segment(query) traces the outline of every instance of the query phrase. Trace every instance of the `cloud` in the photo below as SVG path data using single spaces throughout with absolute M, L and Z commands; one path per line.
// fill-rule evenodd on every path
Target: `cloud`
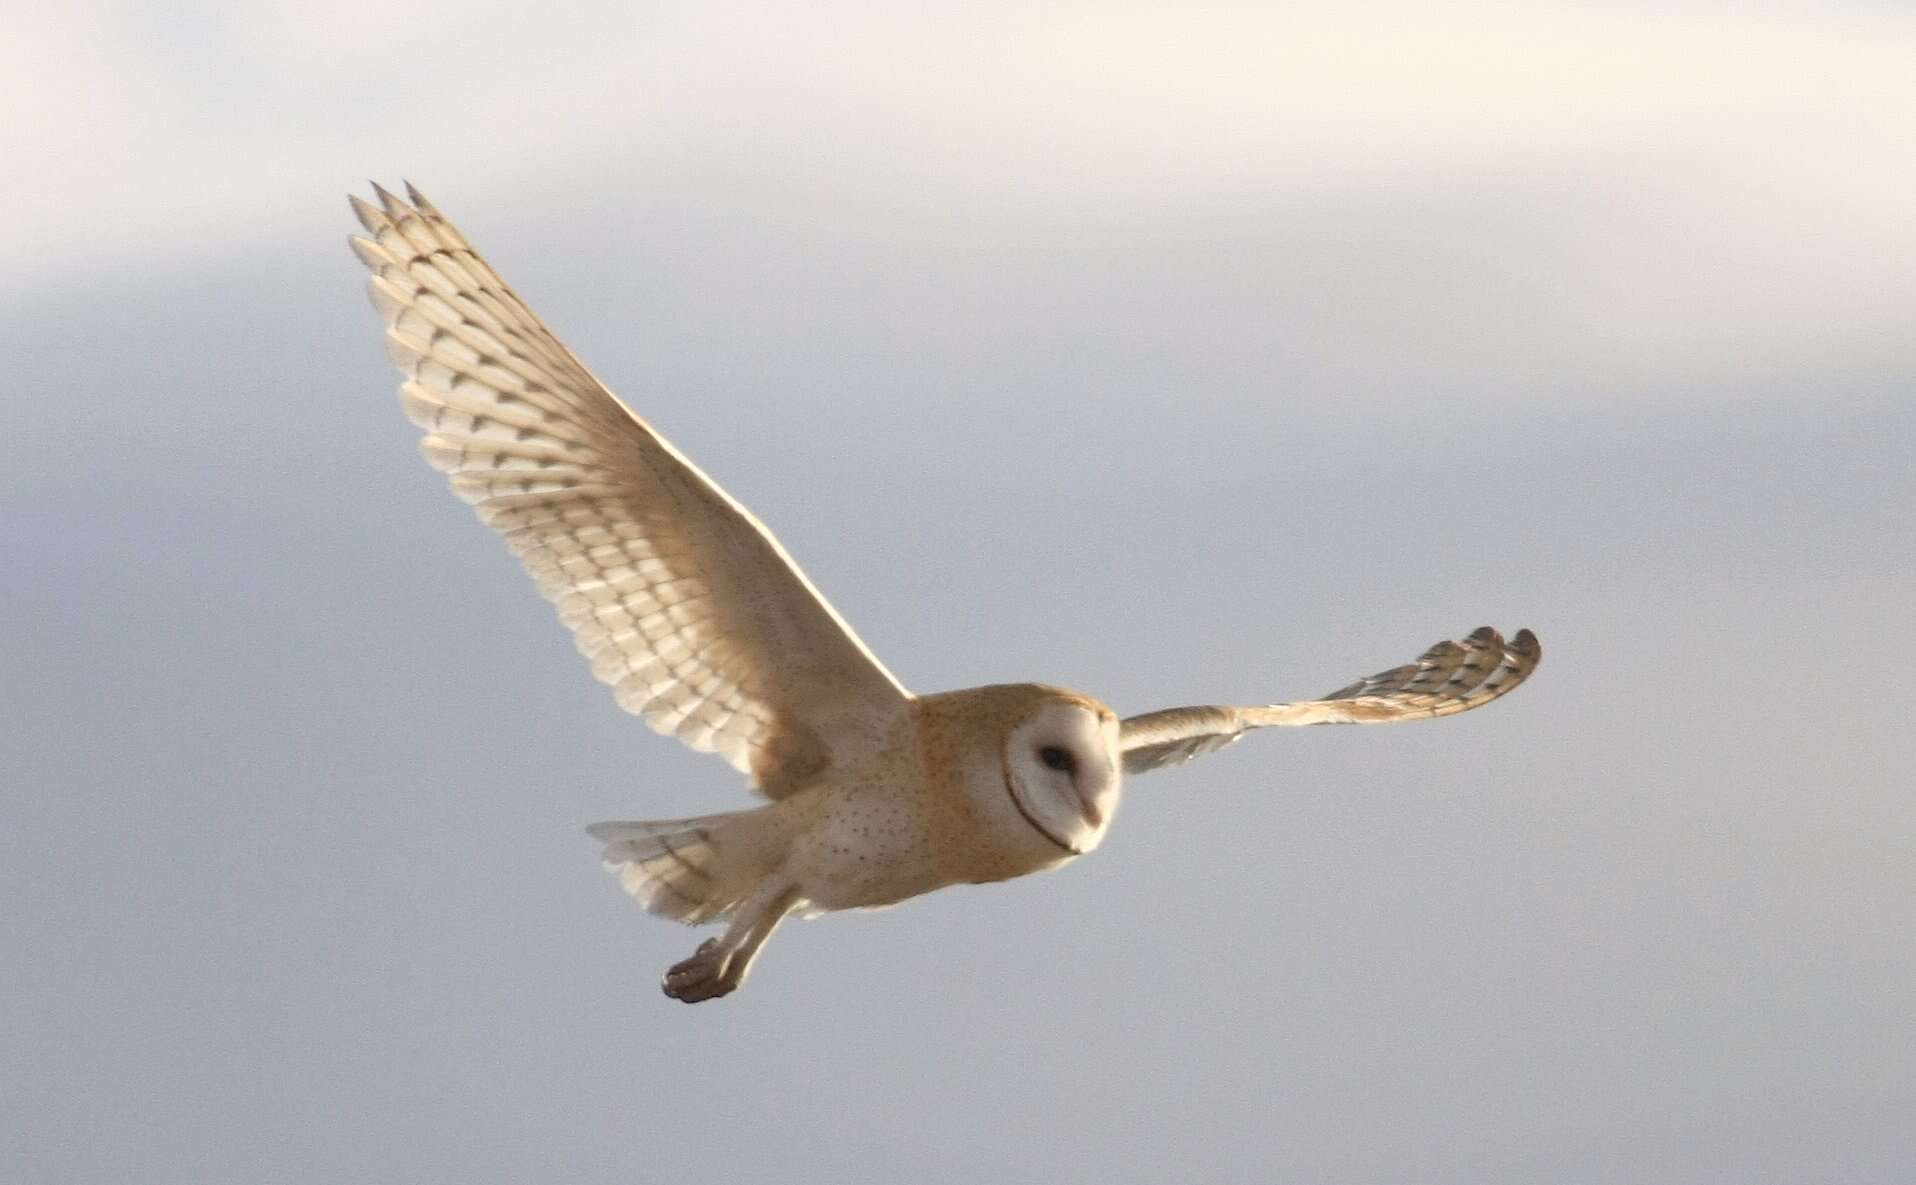
M 16 172 L 0 243 L 12 262 L 2 292 L 78 283 L 94 268 L 151 272 L 316 240 L 342 189 L 366 174 L 418 176 L 455 209 L 566 210 L 555 226 L 668 202 L 729 207 L 826 255 L 869 254 L 877 243 L 923 268 L 972 250 L 1066 263 L 1073 247 L 1239 256 L 1238 284 L 1321 352 L 1516 374 L 1568 362 L 1609 385 L 1672 372 L 1731 387 L 1763 370 L 1907 366 L 1901 281 L 1916 261 L 1916 234 L 1903 209 L 1915 178 L 1916 97 L 1905 81 L 1915 18 L 1901 10 L 1815 6 L 1732 12 L 1700 6 L 1365 5 L 1304 14 L 1261 6 L 1159 9 L 1130 6 L 836 6 L 829 11 L 734 6 L 372 4 L 282 4 L 159 15 L 102 3 L 44 12 L 7 44 L 0 95 L 13 113 L 0 142 Z

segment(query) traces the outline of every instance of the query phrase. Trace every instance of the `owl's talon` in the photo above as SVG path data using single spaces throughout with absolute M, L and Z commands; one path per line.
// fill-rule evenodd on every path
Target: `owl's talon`
M 742 974 L 734 974 L 734 968 L 742 966 L 742 961 L 734 958 L 732 952 L 719 949 L 718 939 L 710 938 L 701 943 L 693 955 L 671 967 L 665 975 L 662 986 L 664 994 L 690 1004 L 727 995 L 739 986 L 743 978 Z

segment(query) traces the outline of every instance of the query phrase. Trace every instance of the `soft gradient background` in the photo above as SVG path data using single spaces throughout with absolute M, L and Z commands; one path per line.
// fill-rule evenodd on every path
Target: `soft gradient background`
M 1216 7 L 343 3 L 16 6 L 0 46 L 0 430 L 0 1181 L 235 1182 L 1907 1182 L 1916 1158 L 1916 743 L 1906 687 L 1916 640 L 1916 218 L 1916 16 L 1897 4 Z M 736 776 L 620 714 L 505 553 L 417 458 L 351 257 L 344 190 L 415 179 L 620 392 L 766 520 L 901 679 L 920 690 L 1035 677 L 1091 690 L 1121 709 L 1314 695 L 1483 623 L 1538 629 L 1548 657 L 1531 685 L 1482 714 L 1412 727 L 1264 734 L 1201 764 L 1135 781 L 1112 842 L 1065 873 L 789 927 L 738 997 L 686 1009 L 655 985 L 698 936 L 642 915 L 599 870 L 585 822 L 743 806 Z

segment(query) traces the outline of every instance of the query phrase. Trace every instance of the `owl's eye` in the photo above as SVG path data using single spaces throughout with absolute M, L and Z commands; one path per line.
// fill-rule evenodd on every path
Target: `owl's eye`
M 1067 773 L 1074 772 L 1076 763 L 1071 753 L 1064 749 L 1054 746 L 1047 746 L 1039 750 L 1039 758 L 1045 766 L 1053 770 Z

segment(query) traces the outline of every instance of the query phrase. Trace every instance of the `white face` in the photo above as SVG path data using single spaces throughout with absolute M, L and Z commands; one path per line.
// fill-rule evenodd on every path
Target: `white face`
M 1119 804 L 1121 784 L 1121 752 L 1118 718 L 1075 701 L 1063 700 L 1044 704 L 1007 736 L 1001 758 L 1006 792 L 1021 818 L 1064 858 L 1089 852 L 1099 845 Z

